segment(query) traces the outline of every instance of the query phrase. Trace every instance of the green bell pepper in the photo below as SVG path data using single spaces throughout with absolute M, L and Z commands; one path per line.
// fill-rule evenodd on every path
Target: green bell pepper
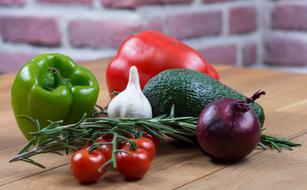
M 29 140 L 31 139 L 31 132 L 37 131 L 37 128 L 29 118 L 36 119 L 40 124 L 41 128 L 46 127 L 50 121 L 56 121 L 63 120 L 64 123 L 74 123 L 79 121 L 85 113 L 89 113 L 93 108 L 97 101 L 99 90 L 99 85 L 93 74 L 85 68 L 78 66 L 67 56 L 59 54 L 43 54 L 34 58 L 24 65 L 17 74 L 11 90 L 11 103 L 17 123 L 24 136 Z

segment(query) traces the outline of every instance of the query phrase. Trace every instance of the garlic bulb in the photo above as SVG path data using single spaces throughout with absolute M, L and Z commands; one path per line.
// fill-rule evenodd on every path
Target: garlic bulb
M 107 112 L 109 117 L 113 117 L 114 118 L 118 117 L 137 118 L 152 118 L 152 109 L 150 104 L 148 100 L 143 93 L 140 86 L 139 77 L 137 69 L 134 65 L 130 69 L 129 80 L 126 89 L 113 98 L 109 104 Z

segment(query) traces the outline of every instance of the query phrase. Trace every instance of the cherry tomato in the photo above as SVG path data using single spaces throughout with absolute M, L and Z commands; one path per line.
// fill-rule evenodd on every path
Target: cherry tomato
M 139 148 L 143 149 L 148 152 L 150 158 L 152 161 L 156 153 L 156 147 L 152 140 L 148 138 L 144 137 L 140 137 L 142 138 L 135 139 L 131 138 L 131 140 L 133 140 L 136 144 L 137 148 Z
M 145 132 L 144 137 L 151 139 L 154 143 L 156 147 L 156 148 L 160 145 L 161 141 L 158 137 L 155 136 L 148 133 L 146 133 Z
M 111 134 L 107 134 L 102 136 L 98 139 L 102 139 L 101 138 L 107 141 L 107 142 L 111 142 L 113 139 L 113 135 Z
M 99 172 L 97 171 L 106 161 L 104 154 L 96 150 L 95 150 L 90 153 L 89 153 L 87 148 L 82 148 L 82 149 L 76 152 L 72 155 L 70 163 L 71 171 L 73 175 L 80 183 L 84 184 L 93 183 L 97 181 L 98 179 L 105 171 Z
M 111 159 L 112 157 L 112 145 L 110 144 L 108 145 L 103 145 L 99 146 L 97 150 L 101 152 L 105 155 L 107 161 Z M 103 137 L 101 137 L 97 139 L 96 142 L 109 142 L 113 139 L 110 140 L 109 138 Z
M 134 151 L 130 149 L 128 144 L 121 150 L 124 150 L 128 152 L 130 154 L 128 154 L 124 152 L 118 152 L 116 156 L 117 169 L 119 173 L 127 179 L 134 180 L 142 178 L 147 172 L 149 169 L 151 164 L 151 160 L 146 150 L 139 148 L 138 149 Z

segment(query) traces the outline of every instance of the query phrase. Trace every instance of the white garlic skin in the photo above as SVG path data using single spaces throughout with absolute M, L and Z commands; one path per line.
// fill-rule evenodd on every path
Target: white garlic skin
M 109 117 L 118 118 L 116 117 L 135 118 L 152 118 L 152 109 L 150 104 L 148 100 L 143 93 L 140 86 L 138 71 L 136 67 L 132 66 L 130 69 L 129 80 L 126 89 L 120 93 L 112 99 L 108 106 L 107 112 Z

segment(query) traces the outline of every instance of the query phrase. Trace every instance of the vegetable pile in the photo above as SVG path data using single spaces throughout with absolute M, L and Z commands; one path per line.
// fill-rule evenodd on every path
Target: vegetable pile
M 265 93 L 261 91 L 256 92 L 250 99 L 217 81 L 219 77 L 214 68 L 207 63 L 197 51 L 161 33 L 150 31 L 146 31 L 129 38 L 123 43 L 116 56 L 110 63 L 107 70 L 107 82 L 110 93 L 119 92 L 109 103 L 107 108 L 96 105 L 99 90 L 98 83 L 93 75 L 88 70 L 76 65 L 69 57 L 59 54 L 44 54 L 34 58 L 19 71 L 14 82 L 12 90 L 12 107 L 19 127 L 24 135 L 29 141 L 9 162 L 22 161 L 44 168 L 42 164 L 35 161 L 32 157 L 39 154 L 52 153 L 63 155 L 72 153 L 70 163 L 72 175 L 82 184 L 95 183 L 107 170 L 116 169 L 120 175 L 129 180 L 141 179 L 149 170 L 159 144 L 170 138 L 193 144 L 199 144 L 200 148 L 214 159 L 229 162 L 241 160 L 257 147 L 264 149 L 290 149 L 300 145 L 283 138 L 274 137 L 263 134 L 264 128 L 264 109 L 254 101 Z M 190 55 L 197 61 L 192 64 Z

